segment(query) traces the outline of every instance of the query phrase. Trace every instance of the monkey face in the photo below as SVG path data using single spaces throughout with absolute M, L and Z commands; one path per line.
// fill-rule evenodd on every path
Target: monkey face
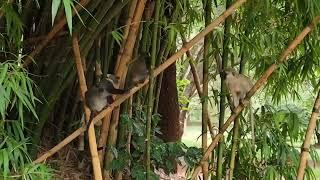
M 107 74 L 107 78 L 106 79 L 110 81 L 110 83 L 111 81 L 113 85 L 114 83 L 114 85 L 119 83 L 119 79 L 121 79 L 119 77 L 114 75 L 115 74 Z

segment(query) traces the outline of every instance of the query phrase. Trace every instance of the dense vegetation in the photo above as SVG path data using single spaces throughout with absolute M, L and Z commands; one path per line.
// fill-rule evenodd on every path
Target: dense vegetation
M 305 134 L 320 85 L 320 41 L 319 26 L 315 26 L 290 55 L 285 63 L 278 62 L 280 55 L 303 29 L 314 21 L 315 17 L 320 15 L 320 3 L 316 0 L 248 0 L 211 33 L 207 35 L 174 63 L 162 72 L 155 70 L 192 38 L 201 31 L 236 1 L 228 0 L 130 0 L 117 1 L 113 0 L 54 0 L 48 1 L 28 0 L 24 1 L 4 0 L 0 2 L 0 139 L 0 179 L 21 178 L 25 179 L 78 178 L 83 179 L 95 176 L 98 180 L 97 170 L 102 166 L 103 177 L 142 179 L 158 179 L 157 170 L 163 169 L 165 173 L 175 172 L 177 164 L 187 164 L 187 176 L 191 175 L 214 136 L 213 125 L 221 127 L 230 114 L 233 107 L 222 74 L 222 70 L 230 67 L 248 76 L 255 82 L 274 62 L 278 66 L 262 89 L 251 99 L 251 103 L 235 121 L 233 130 L 229 128 L 208 161 L 202 163 L 204 179 L 211 177 L 218 179 L 232 177 L 236 179 L 296 179 L 299 162 L 299 147 L 305 138 Z M 134 88 L 137 92 L 117 108 L 103 118 L 101 125 L 85 134 L 82 127 L 87 115 L 83 101 L 83 84 L 91 87 L 108 73 L 112 73 L 120 77 L 120 87 L 124 85 L 129 63 L 142 54 L 146 55 L 150 73 L 147 86 L 141 84 Z M 192 114 L 191 121 L 201 123 L 202 148 L 189 146 L 180 141 L 183 133 L 188 113 Z M 76 142 L 72 142 L 44 162 L 37 159 L 73 132 L 79 133 Z M 308 166 L 305 171 L 305 178 L 316 179 L 318 168 Z M 77 57 L 77 41 L 86 81 L 81 81 Z M 319 120 L 312 143 L 320 144 L 320 125 Z M 311 159 L 319 163 L 318 150 L 313 145 L 310 151 Z M 90 158 L 97 152 L 100 164 L 97 169 L 95 158 Z M 97 144 L 99 151 L 91 149 L 92 144 Z M 95 168 L 91 168 L 91 161 Z

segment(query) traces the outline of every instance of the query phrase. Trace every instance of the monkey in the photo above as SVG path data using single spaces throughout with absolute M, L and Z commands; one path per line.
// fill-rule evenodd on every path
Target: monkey
M 238 73 L 235 71 L 231 69 L 232 70 L 227 70 L 225 71 L 226 79 L 226 84 L 232 96 L 234 107 L 235 109 L 240 103 L 242 104 L 244 99 L 246 96 L 246 95 L 253 86 L 253 84 L 251 80 L 246 76 Z M 255 142 L 255 138 L 254 117 L 251 106 L 251 102 L 249 100 L 249 110 L 251 122 L 252 139 L 252 143 L 254 146 Z
M 120 89 L 115 88 L 114 85 L 118 84 L 118 82 L 119 78 L 112 74 L 107 74 L 106 78 L 104 78 L 98 83 L 86 91 L 85 96 L 85 102 L 91 111 L 90 119 L 88 123 L 87 124 L 87 129 L 88 129 L 93 119 L 95 113 L 100 112 L 100 111 L 107 106 L 113 103 L 114 101 L 113 97 L 111 96 L 114 94 L 123 94 L 127 92 L 126 90 Z
M 247 93 L 252 88 L 253 84 L 251 80 L 246 76 L 238 73 L 233 70 L 226 70 L 225 73 L 226 77 L 225 81 L 228 88 L 232 96 L 233 102 L 234 107 L 236 108 L 244 99 Z
M 126 80 L 126 88 L 127 90 L 133 88 L 133 87 L 139 85 L 137 84 L 143 83 L 148 76 L 149 75 L 149 71 L 147 67 L 146 60 L 147 55 L 139 55 L 139 57 L 134 60 L 129 64 L 127 77 Z

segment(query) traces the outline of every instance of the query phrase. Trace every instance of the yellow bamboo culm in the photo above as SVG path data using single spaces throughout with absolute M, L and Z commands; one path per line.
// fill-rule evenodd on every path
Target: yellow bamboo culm
M 85 102 L 85 93 L 87 90 L 86 82 L 84 73 L 82 65 L 82 63 L 78 41 L 77 35 L 73 33 L 72 43 L 74 55 L 75 62 L 77 70 L 77 75 L 78 73 L 80 92 L 82 101 Z M 92 124 L 89 128 L 88 132 L 89 140 L 89 144 L 92 160 L 92 164 L 93 168 L 94 176 L 96 180 L 102 180 L 102 175 L 100 163 L 98 156 L 96 140 L 94 127 Z M 89 122 L 90 118 L 90 110 L 86 105 L 84 102 L 84 108 L 86 116 L 86 121 Z
M 305 37 L 307 35 L 311 32 L 315 25 L 319 23 L 320 19 L 320 16 L 316 16 L 310 25 L 303 29 L 303 30 L 290 44 L 287 49 L 284 50 L 280 56 L 278 60 L 278 64 L 272 64 L 254 85 L 248 93 L 244 100 L 244 103 L 235 108 L 234 113 L 228 119 L 223 126 L 220 131 L 212 141 L 212 142 L 206 151 L 205 155 L 202 158 L 200 162 L 207 160 L 209 156 L 219 141 L 223 136 L 223 134 L 244 108 L 248 104 L 249 100 L 260 87 L 267 81 L 270 76 L 277 68 L 279 63 L 282 63 L 287 60 L 287 58 L 291 53 L 301 42 Z M 195 179 L 196 177 L 199 173 L 201 169 L 201 162 L 195 169 L 192 175 L 191 179 Z
M 229 16 L 239 7 L 247 0 L 238 0 L 224 12 L 208 26 L 191 40 L 188 42 L 179 50 L 162 64 L 154 70 L 154 76 L 158 76 L 162 72 L 171 65 L 185 53 L 194 45 L 202 39 L 206 35 L 212 31 Z M 125 94 L 118 96 L 114 103 L 109 106 L 94 117 L 92 122 L 95 123 L 104 118 L 107 114 L 111 113 L 114 108 L 118 106 L 123 102 L 148 83 L 148 77 L 145 82 L 142 83 L 135 87 Z M 34 161 L 34 163 L 39 163 L 45 160 L 51 156 L 62 148 L 76 138 L 83 132 L 85 131 L 85 127 L 81 127 L 67 137 L 61 142 Z
M 317 118 L 319 114 L 320 104 L 320 89 L 319 91 L 316 100 L 314 104 L 313 111 L 311 115 L 307 130 L 305 137 L 305 139 L 301 149 L 300 160 L 300 162 L 297 175 L 297 180 L 303 180 L 305 170 L 307 163 L 307 159 L 309 154 L 309 150 L 311 142 L 311 139 L 314 133 L 316 126 Z
M 137 2 L 136 6 L 130 27 L 128 32 L 126 42 L 125 40 L 123 51 L 119 57 L 115 70 L 115 75 L 120 78 L 118 87 L 120 88 L 124 88 L 126 75 L 128 70 L 127 65 L 128 63 L 131 59 L 135 43 L 136 43 L 137 38 L 141 21 L 142 15 L 144 11 L 146 0 L 141 0 Z M 111 118 L 109 131 L 108 144 L 114 145 L 116 143 L 117 135 L 117 130 L 119 119 L 120 111 L 120 107 L 118 106 L 113 110 Z M 107 151 L 106 159 L 109 163 L 113 160 L 113 155 L 111 151 Z M 108 176 L 109 172 L 109 170 L 105 170 L 107 171 L 104 171 L 104 177 Z
M 116 70 L 119 65 L 120 59 L 123 53 L 126 40 L 128 36 L 130 27 L 131 27 L 133 17 L 137 3 L 137 0 L 132 0 L 131 3 L 129 11 L 129 16 L 127 20 L 126 25 L 124 32 L 121 48 L 120 48 L 117 59 Z M 105 147 L 106 145 L 109 132 L 111 115 L 110 114 L 106 116 L 105 116 L 103 120 L 103 123 L 99 139 L 98 147 Z M 101 165 L 102 167 L 103 165 L 103 163 L 105 152 L 104 150 L 98 152 Z

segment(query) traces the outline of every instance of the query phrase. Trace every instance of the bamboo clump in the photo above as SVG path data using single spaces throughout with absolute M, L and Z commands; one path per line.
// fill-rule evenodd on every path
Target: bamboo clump
M 183 45 L 181 49 L 179 50 L 169 58 L 162 64 L 154 70 L 154 76 L 157 76 L 172 64 L 185 53 L 194 45 L 198 42 L 206 35 L 212 31 L 238 8 L 247 1 L 245 0 L 238 0 L 217 18 L 208 26 L 187 43 Z M 109 106 L 94 117 L 92 122 L 95 123 L 102 119 L 114 109 L 131 96 L 136 92 L 147 84 L 149 80 L 146 78 L 145 82 L 140 84 L 132 89 L 128 92 L 120 96 Z M 78 137 L 81 133 L 85 131 L 85 127 L 80 127 L 67 137 L 61 142 L 34 161 L 34 163 L 39 163 L 47 159 L 73 140 Z M 242 109 L 239 106 L 237 109 Z
M 205 155 L 202 157 L 201 162 L 207 160 L 209 156 L 212 151 L 216 146 L 219 141 L 223 136 L 223 134 L 244 108 L 244 107 L 248 105 L 249 101 L 249 100 L 255 93 L 268 79 L 273 72 L 277 69 L 278 65 L 278 64 L 282 63 L 287 60 L 287 58 L 296 47 L 304 39 L 306 35 L 310 33 L 316 24 L 318 24 L 320 20 L 320 16 L 317 16 L 310 25 L 303 29 L 303 30 L 290 44 L 287 49 L 285 49 L 278 59 L 277 63 L 272 64 L 254 85 L 245 97 L 243 105 L 239 105 L 239 106 L 235 108 L 234 112 L 228 119 L 224 124 L 220 130 L 220 131 L 213 140 L 212 142 L 206 151 Z M 201 166 L 198 166 L 194 171 L 192 175 L 192 179 L 194 179 L 201 169 Z

